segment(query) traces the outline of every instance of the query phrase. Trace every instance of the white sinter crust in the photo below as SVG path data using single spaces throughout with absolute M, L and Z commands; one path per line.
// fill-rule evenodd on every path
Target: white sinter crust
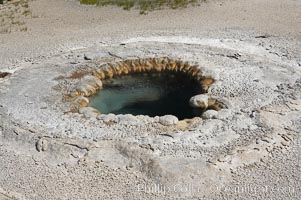
M 14 32 L 0 35 L 0 73 L 7 72 L 11 74 L 0 79 L 0 199 L 98 199 L 174 199 L 179 196 L 185 199 L 300 199 L 300 162 L 301 98 L 300 1 L 258 0 L 215 1 L 182 10 L 162 10 L 139 16 L 137 9 L 129 12 L 110 7 L 101 8 L 79 5 L 78 1 L 40 0 L 29 3 L 33 16 L 25 22 L 28 32 Z M 121 61 L 164 57 L 188 62 L 192 66 L 197 66 L 203 77 L 211 77 L 216 81 L 208 88 L 208 108 L 218 99 L 224 108 L 217 112 L 208 109 L 200 119 L 178 120 L 173 116 L 155 117 L 126 115 L 102 114 L 89 107 L 89 96 L 102 86 L 100 66 Z M 267 186 L 268 190 L 264 192 L 237 192 L 237 186 Z M 143 186 L 151 187 L 155 184 L 177 189 L 166 193 L 152 193 Z M 180 192 L 179 183 L 195 187 L 192 193 Z M 81 90 L 83 95 L 69 95 L 75 86 Z M 107 65 L 104 77 L 114 75 Z M 84 73 L 98 69 L 98 79 L 92 74 Z M 296 192 L 287 192 L 288 187 L 294 188 Z M 276 188 L 287 189 L 286 192 L 278 192 Z

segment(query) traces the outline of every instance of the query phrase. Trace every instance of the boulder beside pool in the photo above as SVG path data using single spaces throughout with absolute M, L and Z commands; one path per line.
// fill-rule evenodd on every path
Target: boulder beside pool
M 164 115 L 166 116 L 161 116 L 159 119 L 159 123 L 160 123 L 165 126 L 167 126 L 176 125 L 178 122 L 178 118 L 176 116 L 170 115 Z
M 198 95 L 197 95 L 190 98 L 189 103 L 191 107 L 196 108 L 207 109 L 208 105 L 209 98 L 208 95 L 202 94 Z
M 94 117 L 96 118 L 100 113 L 99 111 L 91 107 L 84 107 L 79 109 L 79 113 L 82 114 L 87 118 L 94 118 Z

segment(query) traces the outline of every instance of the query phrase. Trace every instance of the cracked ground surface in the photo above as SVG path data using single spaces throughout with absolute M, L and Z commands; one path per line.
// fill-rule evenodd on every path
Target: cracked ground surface
M 79 5 L 77 1 L 41 1 L 30 1 L 29 7 L 35 18 L 26 18 L 27 32 L 12 31 L 8 34 L 0 34 L 0 72 L 7 75 L 0 78 L 0 199 L 207 199 L 297 199 L 300 195 L 300 164 L 301 96 L 300 1 L 294 1 L 215 1 L 182 10 L 165 10 L 152 12 L 145 16 L 136 11 L 122 11 L 114 7 L 102 8 Z M 131 117 L 113 115 L 87 119 L 80 114 L 68 112 L 69 104 L 63 100 L 65 90 L 77 80 L 64 79 L 77 71 L 95 69 L 104 63 L 119 61 L 130 58 L 164 57 L 165 56 L 198 64 L 204 75 L 212 76 L 216 81 L 208 90 L 210 94 L 223 101 L 227 106 L 212 119 L 195 118 L 190 126 L 162 126 L 156 119 L 145 116 Z

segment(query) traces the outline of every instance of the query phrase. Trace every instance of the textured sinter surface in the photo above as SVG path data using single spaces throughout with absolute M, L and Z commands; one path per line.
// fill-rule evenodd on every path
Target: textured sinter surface
M 171 200 L 178 199 L 218 199 L 276 199 L 300 199 L 301 155 L 300 135 L 301 125 L 301 72 L 300 15 L 301 1 L 259 0 L 208 1 L 200 6 L 183 10 L 164 10 L 142 15 L 136 10 L 128 12 L 112 7 L 103 8 L 79 5 L 78 0 L 41 0 L 29 2 L 34 17 L 26 20 L 27 32 L 19 32 L 12 29 L 12 34 L 0 34 L 0 71 L 11 73 L 0 80 L 0 199 L 37 200 L 70 199 L 74 200 L 125 199 Z M 84 108 L 81 112 L 92 116 L 88 119 L 78 113 L 70 113 L 70 102 L 62 103 L 63 95 L 77 83 L 79 74 L 67 80 L 58 77 L 68 77 L 75 72 L 99 69 L 102 64 L 135 58 L 166 57 L 198 63 L 204 75 L 212 76 L 216 81 L 208 90 L 208 95 L 214 95 L 228 106 L 216 112 L 208 110 L 203 114 L 204 120 L 179 121 L 173 116 L 154 117 L 110 114 L 102 115 L 87 107 L 89 101 L 88 97 L 78 96 L 77 102 Z M 193 105 L 207 104 L 207 98 L 201 96 L 191 100 Z M 89 76 L 85 81 L 92 81 L 98 88 L 103 84 Z M 150 189 L 163 185 L 171 190 L 152 191 Z M 186 192 L 187 187 L 194 189 Z M 96 88 L 86 87 L 92 91 Z
M 249 167 L 260 164 L 264 165 L 270 162 L 270 157 L 274 152 L 287 153 L 294 144 L 300 125 L 300 73 L 298 57 L 282 58 L 257 44 L 259 39 L 277 45 L 280 41 L 249 38 L 249 42 L 232 39 L 222 40 L 215 39 L 162 37 L 136 38 L 105 46 L 97 46 L 51 58 L 44 63 L 35 65 L 29 70 L 20 70 L 1 79 L 1 90 L 3 94 L 0 99 L 1 133 L 1 148 L 9 150 L 12 145 L 17 152 L 26 152 L 40 163 L 39 159 L 48 158 L 44 165 L 57 165 L 63 168 L 47 168 L 49 177 L 69 165 L 85 169 L 77 164 L 93 167 L 107 167 L 111 175 L 118 175 L 122 181 L 127 181 L 127 174 L 137 176 L 134 181 L 122 182 L 128 186 L 118 197 L 131 189 L 137 192 L 133 196 L 146 195 L 151 199 L 156 198 L 155 194 L 138 191 L 137 183 L 147 184 L 147 187 L 157 183 L 170 187 L 180 184 L 192 184 L 197 190 L 192 193 L 173 191 L 161 196 L 182 197 L 205 197 L 209 199 L 219 192 L 211 192 L 210 187 L 223 188 L 239 174 Z M 119 72 L 117 63 L 132 59 L 132 66 L 125 69 L 132 69 L 136 62 L 161 55 L 195 64 L 201 73 L 201 77 L 211 77 L 216 81 L 209 86 L 207 94 L 197 95 L 188 102 L 195 106 L 209 106 L 210 97 L 214 96 L 226 106 L 217 112 L 204 112 L 205 121 L 198 117 L 189 120 L 179 120 L 175 116 L 150 117 L 143 115 L 134 115 L 101 114 L 91 107 L 86 107 L 89 103 L 89 99 L 83 95 L 90 96 L 105 86 L 106 79 L 98 79 L 104 70 L 109 77 Z M 35 192 L 25 193 L 17 186 L 20 180 L 25 181 L 29 178 L 18 172 L 15 180 L 8 176 L 15 171 L 5 162 L 1 163 L 7 171 L 0 178 L 5 183 L 4 190 L 25 194 L 27 199 L 34 199 L 36 192 L 45 198 L 49 193 L 44 194 L 37 185 L 38 178 L 32 177 L 29 186 L 35 188 Z M 70 105 L 75 101 L 80 108 L 78 113 L 70 113 Z M 98 190 L 90 188 L 92 192 L 89 198 L 94 199 L 100 195 Z M 90 171 L 99 182 L 103 176 L 94 175 L 101 171 Z M 96 188 L 109 187 L 107 178 L 103 185 Z M 40 173 L 30 165 L 26 165 L 28 169 Z M 75 100 L 62 102 L 66 96 Z M 88 181 L 82 174 L 78 173 L 82 180 Z M 56 193 L 57 199 L 63 193 Z M 69 185 L 74 189 L 76 183 Z M 77 94 L 71 98 L 68 94 Z M 55 188 L 48 186 L 52 192 Z M 288 174 L 292 180 L 298 181 Z M 120 47 L 120 43 L 127 44 Z

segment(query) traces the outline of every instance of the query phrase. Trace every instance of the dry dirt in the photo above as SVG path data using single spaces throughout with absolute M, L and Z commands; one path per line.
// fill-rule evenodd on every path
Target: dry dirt
M 241 0 L 209 1 L 198 6 L 177 10 L 158 10 L 141 16 L 138 10 L 125 11 L 115 7 L 97 7 L 80 5 L 76 0 L 32 0 L 25 8 L 19 5 L 16 15 L 5 5 L 0 5 L 1 29 L 0 38 L 0 199 L 38 200 L 43 199 L 299 199 L 301 192 L 301 143 L 300 139 L 301 121 L 301 1 L 297 0 Z M 64 93 L 75 84 L 80 75 L 105 63 L 119 61 L 129 58 L 145 58 L 166 56 L 199 65 L 204 75 L 213 77 L 216 81 L 207 91 L 226 105 L 214 118 L 203 120 L 199 118 L 191 121 L 191 127 L 180 122 L 178 126 L 167 127 L 160 124 L 157 117 L 101 115 L 96 118 L 85 118 L 81 114 L 69 112 L 70 104 L 64 101 Z M 22 15 L 24 9 L 30 11 L 30 15 Z M 11 24 L 13 18 L 22 24 Z

